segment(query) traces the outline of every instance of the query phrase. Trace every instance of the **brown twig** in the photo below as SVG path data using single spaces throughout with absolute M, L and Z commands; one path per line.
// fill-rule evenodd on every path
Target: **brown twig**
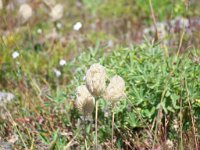
M 155 37 L 154 38 L 155 42 L 158 41 L 158 32 L 156 24 L 156 19 L 154 11 L 152 4 L 152 2 L 153 1 L 149 0 L 149 4 L 151 12 L 151 16 L 152 16 L 153 23 L 155 30 Z
M 197 138 L 195 133 L 196 131 L 194 118 L 192 114 L 194 114 L 192 112 L 192 108 L 189 96 L 190 96 L 189 93 L 189 91 L 187 87 L 187 82 L 186 82 L 187 96 L 189 106 L 190 110 L 190 114 L 192 123 L 192 127 L 194 136 L 195 145 L 195 149 L 198 150 L 199 148 Z

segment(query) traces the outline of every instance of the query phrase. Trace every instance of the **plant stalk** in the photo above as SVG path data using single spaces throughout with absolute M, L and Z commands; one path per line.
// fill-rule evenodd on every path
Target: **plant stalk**
M 97 125 L 98 121 L 98 101 L 96 101 L 96 107 L 95 111 L 96 109 L 95 116 L 95 132 L 96 140 L 95 138 L 96 142 L 95 140 L 96 150 L 98 150 L 98 123 Z
M 112 148 L 113 150 L 113 146 L 114 136 L 114 112 L 112 112 Z

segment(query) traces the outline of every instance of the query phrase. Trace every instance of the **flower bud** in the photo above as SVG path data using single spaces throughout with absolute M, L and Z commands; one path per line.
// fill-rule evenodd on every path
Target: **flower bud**
M 83 112 L 83 115 L 89 115 L 93 112 L 95 103 L 95 99 L 94 98 L 90 93 L 85 85 L 83 85 L 79 86 L 76 90 L 77 96 L 76 103 L 77 107 L 82 114 Z
M 126 96 L 125 93 L 125 83 L 123 79 L 122 77 L 121 79 L 121 77 L 117 75 L 115 76 L 111 79 L 109 84 L 104 94 L 104 98 L 108 101 L 109 101 L 113 104 Z
M 92 95 L 96 97 L 101 95 L 105 90 L 106 86 L 106 69 L 101 65 L 97 63 L 98 64 L 93 64 L 88 70 L 86 74 L 86 84 L 88 89 Z

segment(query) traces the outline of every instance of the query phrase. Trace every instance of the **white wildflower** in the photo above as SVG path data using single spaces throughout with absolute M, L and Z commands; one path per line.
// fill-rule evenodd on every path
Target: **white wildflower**
M 19 57 L 19 52 L 16 51 L 12 53 L 12 55 L 13 59 L 17 59 L 15 58 Z
M 124 78 L 119 77 L 121 76 L 115 75 L 110 81 L 110 82 L 107 88 L 106 89 L 104 96 L 104 98 L 108 101 L 109 101 L 113 104 L 126 96 L 125 93 L 125 83 L 123 79 Z
M 59 66 L 63 66 L 66 65 L 66 61 L 62 59 L 61 59 L 59 63 L 61 65 Z
M 94 64 L 87 70 L 86 75 L 86 84 L 88 88 L 88 89 L 92 95 L 96 97 L 101 95 L 105 90 L 106 86 L 106 77 L 107 79 L 106 71 L 105 67 L 104 67 L 101 65 L 97 63 L 98 64 Z
M 26 23 L 31 17 L 33 12 L 31 6 L 27 4 L 22 4 L 19 9 L 19 15 L 22 22 L 22 23 Z
M 61 19 L 63 17 L 64 9 L 63 5 L 59 4 L 56 5 L 51 9 L 50 16 L 52 19 L 52 21 L 57 21 Z
M 53 70 L 56 76 L 56 77 L 60 77 L 61 76 L 61 72 L 59 70 L 55 69 Z
M 74 30 L 79 31 L 82 27 L 82 23 L 81 22 L 77 22 L 73 27 Z
M 76 102 L 77 107 L 81 113 L 83 113 L 84 116 L 89 115 L 93 112 L 95 103 L 95 99 L 94 98 L 90 93 L 85 85 L 80 85 L 82 86 L 79 86 L 76 90 L 77 95 Z

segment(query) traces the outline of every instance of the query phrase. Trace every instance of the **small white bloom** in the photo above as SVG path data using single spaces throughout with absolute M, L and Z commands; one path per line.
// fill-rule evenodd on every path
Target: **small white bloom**
M 56 25 L 57 28 L 60 29 L 62 28 L 62 25 L 59 21 Z
M 66 65 L 66 61 L 62 59 L 63 60 L 60 60 L 59 64 L 61 65 L 59 66 L 63 66 Z
M 61 19 L 63 17 L 64 9 L 63 5 L 59 4 L 58 4 L 56 5 L 52 8 L 52 9 L 50 13 L 50 17 L 52 18 L 52 21 L 57 21 Z
M 33 12 L 32 13 L 32 9 L 30 5 L 26 4 L 22 4 L 19 9 L 19 15 L 22 22 L 23 23 L 27 22 L 31 17 Z
M 56 77 L 60 77 L 61 76 L 61 72 L 59 70 L 55 69 L 54 68 L 54 72 L 56 76 Z
M 16 59 L 19 55 L 20 54 L 16 51 L 12 53 L 13 60 L 14 59 Z
M 79 31 L 82 27 L 82 23 L 81 22 L 77 22 L 73 27 L 74 30 Z
M 42 33 L 42 29 L 40 27 L 37 31 L 38 34 L 41 34 Z

